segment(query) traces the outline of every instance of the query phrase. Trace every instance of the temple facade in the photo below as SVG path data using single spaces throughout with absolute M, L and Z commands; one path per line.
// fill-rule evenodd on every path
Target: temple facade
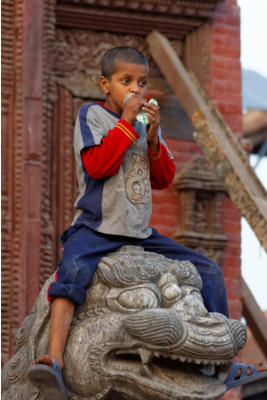
M 176 162 L 177 172 L 173 186 L 169 189 L 153 192 L 153 214 L 150 223 L 161 232 L 188 246 L 203 252 L 220 264 L 225 277 L 231 318 L 240 319 L 242 312 L 241 298 L 240 227 L 240 215 L 192 137 L 194 129 L 185 111 L 152 58 L 145 38 L 154 29 L 167 37 L 189 73 L 193 72 L 208 95 L 215 103 L 233 132 L 240 133 L 242 127 L 240 45 L 240 14 L 237 0 L 21 0 L 2 0 L 2 7 L 2 192 L 2 363 L 6 362 L 13 353 L 15 332 L 23 319 L 30 311 L 42 285 L 55 269 L 62 250 L 59 236 L 71 223 L 74 212 L 73 204 L 76 196 L 76 172 L 72 147 L 73 128 L 79 106 L 104 98 L 98 86 L 101 56 L 111 47 L 125 45 L 136 47 L 147 55 L 150 65 L 149 95 L 157 99 L 161 108 L 163 134 Z M 229 393 L 224 398 L 236 400 L 240 398 L 237 390 Z

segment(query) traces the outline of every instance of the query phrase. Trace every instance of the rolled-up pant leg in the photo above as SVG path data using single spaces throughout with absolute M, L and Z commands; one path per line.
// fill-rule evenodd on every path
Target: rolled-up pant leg
M 228 307 L 225 286 L 224 280 L 221 268 L 207 257 L 201 253 L 185 247 L 165 236 L 160 234 L 153 228 L 152 234 L 150 237 L 139 242 L 138 245 L 141 245 L 145 250 L 155 252 L 163 255 L 168 258 L 180 261 L 187 260 L 194 264 L 202 278 L 203 286 L 201 293 L 206 307 L 209 312 L 218 312 L 223 314 L 228 317 Z
M 84 301 L 86 289 L 92 278 L 100 259 L 108 253 L 114 251 L 125 244 L 129 244 L 131 239 L 126 237 L 110 235 L 103 235 L 85 226 L 73 226 L 63 233 L 62 238 L 64 246 L 64 250 L 62 258 L 59 263 L 58 269 L 56 275 L 56 281 L 51 284 L 48 290 L 48 300 L 51 301 L 58 297 L 67 298 L 77 304 L 80 304 Z

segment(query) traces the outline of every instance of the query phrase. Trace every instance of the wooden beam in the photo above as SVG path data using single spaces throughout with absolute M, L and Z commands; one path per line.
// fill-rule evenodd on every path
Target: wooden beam
M 152 30 L 155 25 L 171 39 L 182 39 L 193 30 L 202 25 L 205 19 L 195 16 L 188 18 L 185 16 L 160 14 L 142 13 L 132 10 L 122 9 L 114 10 L 106 8 L 106 9 L 96 7 L 80 6 L 76 4 L 57 4 L 56 11 L 56 27 L 81 29 L 131 34 L 145 36 Z
M 193 124 L 196 130 L 195 139 L 202 149 L 209 161 L 223 181 L 225 187 L 233 201 L 243 216 L 245 217 L 261 243 L 267 252 L 267 194 L 265 189 L 253 170 L 249 164 L 247 155 L 244 150 L 235 137 L 214 104 L 209 100 L 203 90 L 197 82 L 193 80 L 182 64 L 167 38 L 157 32 L 154 31 L 148 35 L 147 40 L 151 54 L 168 82 L 181 102 Z
M 242 291 L 243 315 L 245 318 L 254 336 L 254 337 L 263 353 L 267 358 L 267 320 L 264 314 L 258 305 L 252 293 L 243 278 L 242 286 L 243 284 Z

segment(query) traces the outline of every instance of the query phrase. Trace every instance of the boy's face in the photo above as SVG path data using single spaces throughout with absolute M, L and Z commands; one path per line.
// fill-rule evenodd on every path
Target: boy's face
M 117 60 L 115 63 L 115 71 L 112 75 L 110 80 L 102 76 L 101 75 L 100 81 L 100 85 L 102 89 L 106 94 L 105 106 L 114 112 L 121 114 L 124 107 L 124 99 L 127 94 L 134 93 L 142 97 L 143 97 L 147 86 L 147 70 L 146 65 L 129 63 Z

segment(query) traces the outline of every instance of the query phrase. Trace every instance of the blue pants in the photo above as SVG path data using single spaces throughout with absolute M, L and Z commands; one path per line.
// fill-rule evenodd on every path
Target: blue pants
M 53 299 L 57 297 L 67 298 L 71 300 L 76 304 L 80 304 L 84 301 L 86 288 L 92 277 L 101 258 L 107 254 L 116 250 L 125 245 L 137 245 L 143 247 L 145 251 L 149 251 L 161 254 L 168 258 L 180 261 L 187 260 L 193 263 L 197 269 L 203 281 L 202 295 L 205 305 L 209 312 L 218 312 L 228 316 L 228 308 L 224 280 L 222 272 L 219 266 L 202 254 L 185 247 L 165 236 L 160 234 L 153 228 L 151 236 L 145 239 L 139 239 L 120 236 L 102 234 L 92 230 L 86 226 L 82 225 L 71 226 L 71 227 L 64 232 L 61 238 L 64 245 L 64 249 L 63 256 L 59 263 L 59 267 L 57 273 L 57 280 L 50 285 L 48 292 L 48 298 Z

